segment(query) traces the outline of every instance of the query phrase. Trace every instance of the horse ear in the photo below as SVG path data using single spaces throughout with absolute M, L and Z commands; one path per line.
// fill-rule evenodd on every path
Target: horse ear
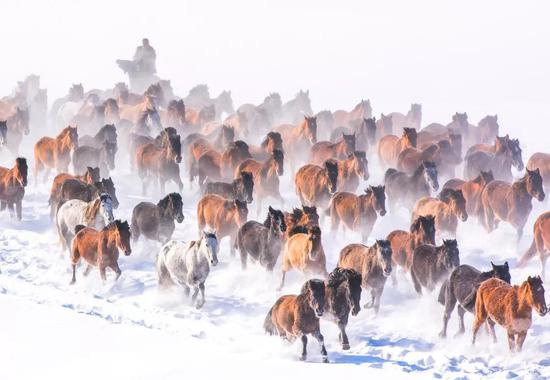
M 491 265 L 493 269 L 493 270 L 497 268 L 496 267 L 495 265 L 491 260 Z
M 504 265 L 507 269 L 509 266 L 509 265 L 507 261 L 505 261 Z
M 275 210 L 270 206 L 269 207 L 269 211 L 270 213 L 274 213 Z

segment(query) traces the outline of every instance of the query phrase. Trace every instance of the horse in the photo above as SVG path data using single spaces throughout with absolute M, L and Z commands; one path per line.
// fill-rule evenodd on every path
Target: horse
M 442 245 L 438 246 L 427 244 L 422 244 L 416 247 L 413 252 L 412 264 L 410 271 L 414 286 L 415 291 L 420 295 L 422 294 L 422 288 L 426 288 L 430 291 L 433 291 L 437 284 L 445 280 L 453 269 L 460 265 L 459 251 L 456 239 L 448 240 L 444 239 Z
M 116 210 L 120 204 L 116 195 L 116 189 L 111 178 L 109 178 L 98 181 L 92 184 L 89 184 L 77 179 L 70 178 L 64 181 L 61 186 L 59 199 L 64 200 L 79 199 L 86 202 L 90 201 L 102 193 L 108 193 L 113 202 L 113 206 Z
M 469 265 L 461 265 L 455 268 L 451 273 L 448 279 L 443 284 L 439 293 L 438 302 L 444 306 L 443 327 L 439 335 L 442 338 L 446 338 L 448 322 L 457 302 L 458 302 L 457 312 L 459 317 L 459 330 L 455 336 L 461 335 L 465 332 L 464 319 L 464 315 L 466 311 L 473 313 L 475 305 L 477 291 L 481 283 L 486 280 L 492 278 L 497 278 L 510 284 L 511 279 L 508 262 L 506 262 L 502 265 L 496 265 L 491 262 L 492 270 L 483 272 Z
M 6 148 L 15 156 L 18 154 L 20 145 L 24 137 L 30 133 L 29 125 L 30 121 L 29 111 L 26 109 L 22 109 L 16 106 L 15 109 L 7 114 L 0 113 L 0 120 L 5 120 L 7 129 L 6 136 Z
M 241 202 L 252 203 L 253 199 L 254 181 L 252 173 L 248 171 L 241 171 L 238 177 L 230 183 L 220 182 L 206 182 L 203 187 L 202 192 L 203 195 L 210 194 L 215 194 L 228 199 L 239 199 Z
M 529 276 L 527 280 L 523 282 L 521 286 L 513 286 L 501 280 L 494 278 L 484 281 L 478 288 L 475 306 L 475 317 L 473 328 L 472 344 L 475 344 L 477 334 L 482 324 L 487 320 L 494 341 L 497 342 L 494 328 L 495 322 L 504 327 L 507 331 L 510 353 L 521 351 L 528 331 L 532 323 L 532 309 L 535 309 L 540 316 L 544 316 L 548 311 L 545 300 L 543 284 L 540 276 L 533 277 Z
M 318 131 L 317 135 L 321 140 L 325 140 L 330 139 L 331 142 L 335 142 L 332 139 L 332 132 L 334 129 L 334 118 L 332 112 L 329 110 L 322 110 L 314 115 L 317 119 Z M 335 139 L 339 139 L 341 137 L 341 133 L 335 136 Z M 345 127 L 341 127 L 349 130 L 351 129 Z
M 529 159 L 526 165 L 529 170 L 539 169 L 541 176 L 543 179 L 543 183 L 545 190 L 550 191 L 550 154 L 539 152 L 535 152 Z
M 393 124 L 392 117 L 388 115 L 381 114 L 381 117 L 377 120 L 376 121 L 376 141 L 378 141 L 383 137 L 388 135 L 392 135 L 393 131 Z
M 7 134 L 8 132 L 7 121 L 3 120 L 0 120 L 0 149 L 4 148 L 7 144 L 8 139 Z
M 74 179 L 92 185 L 96 182 L 100 182 L 100 173 L 98 167 L 93 168 L 88 166 L 85 171 L 82 175 L 72 175 L 68 173 L 60 173 L 54 178 L 50 192 L 50 196 L 48 200 L 48 204 L 50 207 L 50 216 L 52 219 L 55 217 L 55 213 L 57 205 L 61 200 L 61 188 L 64 182 L 69 179 Z
M 392 167 L 396 166 L 400 153 L 407 148 L 416 148 L 416 129 L 412 128 L 404 128 L 402 136 L 398 137 L 395 135 L 387 135 L 382 137 L 378 143 L 378 154 L 381 164 Z
M 545 195 L 542 184 L 542 179 L 539 169 L 532 171 L 526 168 L 526 174 L 520 179 L 511 184 L 503 181 L 495 180 L 486 185 L 481 195 L 481 199 L 484 217 L 484 225 L 487 232 L 491 232 L 498 227 L 499 221 L 507 222 L 513 226 L 517 233 L 517 241 L 519 242 L 523 234 L 523 230 L 532 209 L 532 199 L 534 198 L 541 202 L 545 199 Z
M 0 210 L 4 210 L 6 205 L 12 214 L 15 206 L 16 216 L 18 220 L 22 220 L 22 200 L 25 194 L 25 188 L 27 185 L 28 168 L 26 159 L 22 157 L 17 157 L 13 168 L 9 169 L 4 167 L 0 167 Z
M 207 177 L 214 180 L 221 180 L 231 178 L 241 163 L 251 158 L 248 146 L 243 140 L 237 140 L 237 141 L 230 143 L 225 150 L 221 153 L 214 149 L 210 149 L 200 156 L 197 163 L 197 166 L 199 178 L 198 180 L 199 186 L 202 186 Z M 243 170 L 252 171 L 245 168 Z
M 363 119 L 372 117 L 372 108 L 369 100 L 362 100 L 349 112 L 342 110 L 333 111 L 334 125 L 339 126 L 351 126 L 355 122 Z
M 392 118 L 392 124 L 394 131 L 398 132 L 405 128 L 411 128 L 420 129 L 421 125 L 422 117 L 422 108 L 421 104 L 412 103 L 410 109 L 406 115 L 398 112 L 393 112 L 387 115 Z
M 321 240 L 321 229 L 317 226 L 307 227 L 307 233 L 297 233 L 289 237 L 286 242 L 284 248 L 281 269 L 281 279 L 278 291 L 283 289 L 285 282 L 286 273 L 293 269 L 300 271 L 304 276 L 319 275 L 326 277 L 328 273 L 326 269 L 326 258 Z
M 546 212 L 537 217 L 533 227 L 533 239 L 531 245 L 518 262 L 518 267 L 522 267 L 526 265 L 529 260 L 536 254 L 538 253 L 542 267 L 542 278 L 545 279 L 545 270 L 546 262 L 550 254 L 550 212 Z
M 363 118 L 360 122 L 356 122 L 354 128 L 344 127 L 340 127 L 332 129 L 330 135 L 330 141 L 334 143 L 338 141 L 344 133 L 354 133 L 356 141 L 356 149 L 364 151 L 368 151 L 369 148 L 376 145 L 376 138 L 377 130 L 375 117 L 371 117 L 369 118 Z
M 59 133 L 56 138 L 42 137 L 34 146 L 35 167 L 34 169 L 35 181 L 38 181 L 38 175 L 42 170 L 46 170 L 44 181 L 46 181 L 50 171 L 50 169 L 55 168 L 58 173 L 65 172 L 67 171 L 71 159 L 70 152 L 78 147 L 78 135 L 77 128 L 75 128 L 68 126 Z
M 172 240 L 168 241 L 161 249 L 156 261 L 156 266 L 159 286 L 163 288 L 177 284 L 183 287 L 186 296 L 190 295 L 190 289 L 194 289 L 191 299 L 197 309 L 201 309 L 205 302 L 205 282 L 210 272 L 210 267 L 218 265 L 218 258 L 219 246 L 215 232 L 202 231 L 199 240 L 186 243 L 180 241 Z M 201 299 L 196 301 L 199 291 L 201 294 Z
M 281 114 L 283 118 L 288 120 L 293 123 L 298 121 L 303 115 L 312 115 L 313 111 L 311 107 L 311 102 L 309 96 L 309 90 L 306 91 L 300 90 L 293 100 L 291 100 L 283 104 L 281 108 Z
M 444 184 L 443 189 L 448 189 L 461 190 L 466 202 L 466 210 L 468 215 L 475 216 L 481 220 L 483 220 L 483 213 L 481 197 L 483 190 L 487 184 L 494 180 L 492 171 L 484 172 L 486 171 L 481 171 L 477 177 L 470 181 L 466 181 L 456 178 L 450 179 Z
M 121 120 L 127 120 L 131 122 L 135 125 L 139 124 L 146 117 L 150 116 L 159 127 L 161 126 L 160 116 L 158 112 L 157 105 L 157 101 L 154 95 L 148 94 L 143 96 L 141 102 L 135 105 L 131 105 L 123 104 L 119 106 L 119 112 Z
M 372 230 L 378 215 L 383 216 L 386 214 L 385 203 L 385 186 L 369 186 L 362 195 L 357 195 L 347 192 L 337 192 L 332 196 L 329 206 L 325 212 L 326 215 L 331 217 L 331 229 L 333 233 L 337 233 L 340 223 L 343 222 L 344 227 L 352 231 L 361 233 L 362 241 L 366 242 Z
M 186 124 L 186 107 L 182 99 L 178 100 L 174 99 L 169 101 L 168 105 L 166 110 L 161 110 L 160 115 L 162 125 L 171 126 L 175 128 L 181 133 L 185 130 Z
M 77 172 L 83 172 L 88 166 L 99 167 L 101 177 L 108 177 L 110 170 L 115 170 L 115 157 L 117 150 L 117 144 L 108 141 L 104 141 L 99 148 L 91 147 L 93 146 L 82 145 L 75 149 L 72 156 L 74 171 Z
M 346 135 L 345 133 L 342 133 L 342 139 L 336 143 L 332 143 L 328 141 L 323 141 L 315 143 L 310 149 L 309 163 L 319 165 L 328 159 L 342 159 L 346 158 L 355 151 L 356 143 L 356 138 L 355 134 Z
M 296 154 L 300 154 L 309 151 L 310 147 L 317 142 L 317 120 L 315 116 L 312 117 L 304 116 L 304 119 L 298 125 L 288 124 L 284 124 L 275 128 L 273 131 L 280 133 L 283 140 L 284 151 L 287 152 L 292 172 L 294 172 L 294 167 L 303 161 L 302 157 L 295 157 Z
M 168 179 L 173 179 L 182 189 L 183 185 L 179 176 L 179 168 L 175 172 L 174 167 L 181 162 L 181 143 L 179 135 L 168 137 L 165 145 L 161 148 L 152 142 L 138 148 L 136 154 L 136 165 L 138 170 L 138 174 L 142 182 L 142 194 L 146 195 L 148 182 L 152 177 L 157 177 L 161 193 L 164 193 L 165 183 Z
M 281 252 L 284 240 L 284 234 L 287 228 L 285 222 L 283 213 L 269 206 L 267 218 L 262 224 L 255 221 L 248 221 L 239 228 L 235 244 L 235 248 L 239 251 L 241 260 L 242 269 L 245 270 L 247 266 L 247 258 L 249 257 L 267 269 L 271 273 Z
M 412 222 L 420 215 L 433 215 L 435 218 L 435 223 L 436 231 L 440 232 L 449 232 L 452 236 L 456 236 L 456 231 L 459 219 L 464 223 L 468 218 L 468 214 L 466 210 L 466 202 L 461 190 L 445 189 L 440 195 L 440 199 L 429 197 L 421 197 L 415 204 L 412 214 Z
M 414 220 L 410 227 L 409 232 L 402 230 L 395 230 L 389 233 L 386 238 L 391 243 L 392 253 L 392 261 L 394 265 L 399 266 L 408 272 L 412 266 L 413 254 L 415 248 L 422 244 L 428 244 L 435 245 L 435 218 L 431 215 L 426 216 L 420 216 Z M 392 277 L 394 284 L 398 283 L 394 271 Z
M 344 191 L 355 192 L 361 179 L 365 181 L 369 179 L 368 161 L 366 157 L 366 153 L 363 151 L 354 151 L 345 159 L 337 161 L 338 170 L 337 183 L 337 189 Z
M 437 165 L 440 176 L 446 176 L 453 177 L 455 174 L 455 169 L 462 161 L 461 157 L 455 150 L 448 139 L 443 139 L 422 149 L 412 148 L 407 148 L 400 153 L 397 160 L 397 168 L 408 173 L 413 173 L 423 161 L 432 161 Z
M 512 140 L 506 137 L 497 137 L 495 143 L 494 153 L 481 151 L 477 151 L 468 155 L 465 157 L 464 176 L 467 179 L 472 179 L 481 171 L 487 171 L 492 170 L 494 174 L 495 179 L 508 181 L 512 180 L 511 166 L 514 166 L 518 171 L 522 171 L 524 167 L 521 148 L 517 139 Z
M 349 350 L 350 348 L 348 337 L 345 329 L 347 325 L 350 312 L 354 317 L 361 311 L 360 302 L 362 277 L 360 273 L 352 269 L 345 269 L 337 267 L 330 273 L 327 281 L 325 281 L 325 312 L 321 318 L 334 322 L 340 330 L 339 337 L 343 350 Z
M 76 267 L 82 257 L 87 262 L 87 266 L 84 272 L 84 276 L 88 275 L 93 266 L 98 266 L 102 281 L 106 282 L 106 269 L 111 268 L 116 274 L 116 281 L 120 277 L 121 273 L 118 263 L 119 250 L 123 251 L 126 256 L 131 255 L 130 234 L 130 228 L 127 222 L 117 219 L 100 230 L 80 225 L 76 226 L 75 231 L 76 234 L 73 240 L 71 253 L 72 275 L 71 285 L 76 284 Z
M 106 225 L 114 221 L 113 210 L 113 205 L 111 197 L 107 193 L 102 193 L 96 198 L 89 202 L 85 202 L 78 199 L 74 199 L 59 203 L 56 215 L 56 226 L 60 241 L 63 250 L 67 249 L 70 255 L 71 242 L 76 233 L 74 232 L 77 225 L 82 225 L 88 227 L 93 227 L 97 229 L 101 229 Z
M 306 233 L 308 227 L 315 226 L 319 226 L 319 216 L 317 212 L 317 208 L 315 206 L 311 207 L 306 206 L 302 206 L 302 208 L 295 208 L 290 212 L 284 212 L 285 223 L 287 227 L 285 235 L 285 240 L 294 234 L 300 232 Z
M 170 193 L 159 201 L 156 205 L 150 202 L 141 202 L 136 205 L 132 212 L 132 236 L 134 241 L 137 241 L 141 235 L 145 236 L 147 239 L 154 240 L 164 243 L 170 240 L 175 229 L 174 219 L 179 223 L 182 223 L 184 219 L 183 210 L 183 203 L 181 195 L 177 193 Z
M 271 197 L 280 201 L 284 207 L 284 199 L 281 195 L 279 189 L 279 176 L 284 175 L 284 153 L 277 149 L 272 152 L 271 157 L 262 163 L 252 159 L 248 159 L 240 163 L 235 170 L 235 178 L 238 178 L 243 171 L 249 172 L 253 174 L 254 188 L 253 188 L 258 203 L 257 208 L 259 214 L 262 207 L 262 202 L 264 198 Z
M 235 256 L 235 242 L 239 228 L 247 221 L 248 214 L 248 210 L 246 202 L 242 202 L 237 199 L 233 200 L 229 200 L 214 194 L 203 195 L 197 204 L 197 218 L 199 230 L 203 230 L 208 225 L 211 229 L 215 230 L 219 240 L 227 236 L 230 236 L 230 252 L 232 257 Z
M 97 148 L 100 148 L 104 142 L 108 141 L 108 142 L 116 145 L 118 137 L 117 130 L 114 124 L 105 124 L 93 137 L 88 135 L 84 135 L 79 137 L 79 146 L 85 145 Z
M 412 208 L 416 200 L 430 195 L 432 190 L 436 192 L 439 188 L 437 165 L 431 161 L 423 161 L 414 172 L 411 176 L 404 172 L 391 168 L 386 171 L 384 177 L 384 182 L 389 203 L 391 209 L 395 209 L 400 205 L 404 205 L 408 210 Z
M 338 169 L 338 163 L 333 160 L 326 160 L 323 167 L 309 164 L 302 167 L 295 173 L 295 189 L 302 205 L 322 207 L 326 208 L 332 194 L 337 191 Z
M 324 338 L 320 331 L 320 327 L 319 318 L 323 316 L 326 301 L 325 292 L 325 285 L 323 281 L 318 279 L 312 279 L 305 282 L 302 287 L 299 295 L 285 295 L 280 297 L 270 309 L 265 318 L 263 327 L 266 332 L 271 335 L 278 334 L 282 339 L 292 342 L 300 336 L 302 344 L 302 351 L 300 356 L 300 360 L 305 361 L 307 357 L 307 334 L 314 336 L 321 346 L 322 361 L 328 364 L 328 355 L 324 343 Z
M 362 244 L 349 244 L 340 251 L 338 263 L 338 267 L 354 270 L 361 274 L 361 285 L 365 290 L 369 290 L 371 295 L 371 301 L 363 306 L 366 308 L 373 308 L 377 315 L 379 311 L 381 298 L 387 278 L 392 274 L 392 250 L 389 240 L 377 240 L 373 246 L 369 247 Z

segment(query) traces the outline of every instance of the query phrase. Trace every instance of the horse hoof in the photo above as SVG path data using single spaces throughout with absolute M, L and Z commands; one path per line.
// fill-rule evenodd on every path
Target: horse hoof
M 348 350 L 350 349 L 350 345 L 348 344 L 343 344 L 342 347 L 343 350 Z
M 446 337 L 446 333 L 444 332 L 440 332 L 439 335 L 440 338 L 445 339 Z
M 453 336 L 456 338 L 461 336 L 466 332 L 464 331 L 459 331 Z
M 325 363 L 329 363 L 329 361 L 327 357 L 323 357 L 322 362 Z
M 73 285 L 77 282 L 75 280 L 71 280 L 70 283 L 70 285 Z
M 301 355 L 299 358 L 300 361 L 305 361 L 306 359 L 306 355 Z
M 367 309 L 373 308 L 373 303 L 368 303 L 364 305 L 364 308 Z

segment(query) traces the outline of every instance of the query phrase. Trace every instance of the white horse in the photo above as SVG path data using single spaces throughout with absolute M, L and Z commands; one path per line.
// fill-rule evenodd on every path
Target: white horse
M 75 235 L 74 229 L 78 225 L 82 225 L 100 230 L 110 223 L 114 221 L 112 200 L 110 194 L 102 193 L 95 199 L 89 202 L 85 202 L 78 199 L 72 199 L 62 204 L 59 208 L 56 215 L 56 224 L 62 247 L 70 252 L 71 242 Z
M 159 286 L 164 287 L 173 285 L 177 283 L 184 288 L 187 297 L 189 296 L 190 288 L 194 289 L 192 300 L 198 310 L 203 306 L 205 301 L 204 290 L 204 284 L 209 274 L 211 265 L 215 266 L 218 262 L 217 256 L 219 248 L 218 241 L 214 232 L 202 231 L 199 241 L 193 241 L 186 243 L 180 241 L 172 240 L 168 242 L 162 247 L 157 259 L 157 271 L 159 282 Z M 199 290 L 201 293 L 201 300 L 195 303 Z

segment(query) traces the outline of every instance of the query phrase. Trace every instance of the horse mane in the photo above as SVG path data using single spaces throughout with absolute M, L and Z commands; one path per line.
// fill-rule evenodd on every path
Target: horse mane
M 301 209 L 297 208 L 293 208 L 292 212 L 291 213 L 291 218 L 296 222 L 298 221 L 303 217 L 304 213 Z
M 271 223 L 272 215 L 269 211 L 267 215 L 267 216 L 264 222 L 263 221 L 263 226 L 269 229 L 270 227 L 271 229 Z
M 300 295 L 305 295 L 309 292 L 310 288 L 319 288 L 324 287 L 324 283 L 322 280 L 318 279 L 310 279 L 303 284 L 301 288 Z
M 99 196 L 98 197 L 93 200 L 93 201 L 89 202 L 84 211 L 84 219 L 86 223 L 86 225 L 90 225 L 93 220 L 94 220 L 96 216 L 99 211 L 100 203 L 101 205 L 101 200 Z
M 181 197 L 179 194 L 175 193 L 170 193 L 160 200 L 156 205 L 164 210 L 166 210 L 167 209 L 170 201 L 174 198 L 178 196 L 181 198 Z

